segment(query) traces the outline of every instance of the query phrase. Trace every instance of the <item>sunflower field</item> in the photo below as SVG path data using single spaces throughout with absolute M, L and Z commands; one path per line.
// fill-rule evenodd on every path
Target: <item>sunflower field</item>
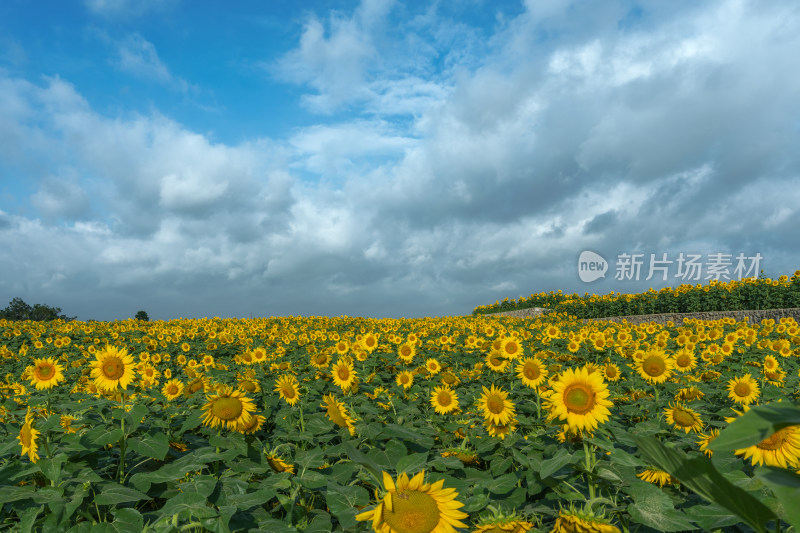
M 792 318 L 751 323 L 726 319 L 662 325 L 583 321 L 553 312 L 538 319 L 482 316 L 393 320 L 338 317 L 91 322 L 0 322 L 0 531 L 139 532 L 207 531 L 444 533 L 459 532 L 773 531 L 800 530 L 800 327 Z

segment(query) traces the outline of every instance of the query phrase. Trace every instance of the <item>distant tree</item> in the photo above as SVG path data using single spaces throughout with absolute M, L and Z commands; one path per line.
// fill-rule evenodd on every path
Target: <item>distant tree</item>
M 149 317 L 146 311 L 142 310 L 141 310 L 136 313 L 135 318 L 136 319 L 138 320 L 149 321 Z
M 67 321 L 73 320 L 77 317 L 71 317 L 61 314 L 61 308 L 48 306 L 43 304 L 36 304 L 30 306 L 19 297 L 13 299 L 5 309 L 0 312 L 0 319 L 19 320 L 46 321 L 60 319 Z

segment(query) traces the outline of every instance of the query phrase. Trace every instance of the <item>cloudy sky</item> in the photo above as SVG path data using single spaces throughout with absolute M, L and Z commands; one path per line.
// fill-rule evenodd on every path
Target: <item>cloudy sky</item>
M 773 277 L 800 269 L 800 4 L 794 0 L 610 0 L 601 2 L 558 0 L 286 0 L 226 2 L 175 0 L 6 1 L 0 6 L 0 309 L 14 297 L 58 307 L 78 319 L 121 320 L 145 309 L 153 320 L 182 317 L 319 316 L 421 317 L 469 314 L 475 306 L 550 290 L 584 293 L 629 292 L 741 275 L 757 266 Z M 606 261 L 606 276 L 585 282 L 577 265 L 582 251 L 592 251 Z M 641 272 L 627 269 L 626 254 L 641 254 Z

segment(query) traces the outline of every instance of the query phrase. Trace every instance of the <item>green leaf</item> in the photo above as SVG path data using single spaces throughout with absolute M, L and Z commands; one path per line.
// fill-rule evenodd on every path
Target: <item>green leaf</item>
M 401 458 L 405 457 L 409 453 L 406 447 L 400 440 L 391 440 L 385 443 L 384 450 L 386 455 L 391 465 L 396 465 Z
M 401 439 L 409 443 L 428 450 L 434 446 L 434 439 L 430 436 L 424 434 L 420 428 L 409 429 L 409 428 L 396 424 L 386 424 L 382 433 L 384 437 Z
M 348 442 L 344 442 L 342 446 L 351 461 L 360 465 L 373 475 L 376 481 L 380 482 L 382 479 L 382 471 L 378 464 L 361 452 Z
M 306 470 L 321 467 L 324 463 L 324 452 L 319 446 L 306 451 L 298 451 L 295 457 L 294 461 L 302 470 Z
M 139 427 L 143 420 L 150 411 L 146 404 L 140 403 L 136 403 L 131 407 L 129 411 L 125 413 L 125 419 L 126 423 L 125 428 L 127 434 L 130 435 Z
M 578 458 L 574 458 L 566 449 L 560 448 L 554 457 L 542 461 L 539 473 L 541 479 L 546 479 L 566 465 L 580 459 Z
M 331 513 L 338 518 L 343 528 L 347 531 L 352 531 L 356 529 L 357 525 L 355 517 L 358 512 L 356 506 L 366 506 L 369 502 L 369 493 L 362 487 L 353 485 L 349 486 L 342 486 L 329 483 L 327 490 L 326 501 L 328 507 Z
M 781 505 L 784 517 L 787 522 L 794 527 L 795 531 L 800 531 L 800 492 L 800 475 L 782 468 L 771 466 L 764 466 L 756 469 L 755 476 L 759 479 L 772 490 Z
M 712 531 L 741 523 L 741 519 L 727 510 L 715 504 L 705 506 L 697 505 L 685 510 L 686 515 L 696 523 L 703 531 Z
M 243 494 L 229 494 L 227 497 L 227 504 L 236 506 L 237 509 L 241 511 L 245 511 L 254 507 L 259 506 L 264 504 L 276 495 L 275 489 L 267 488 L 263 488 L 256 491 Z
M 328 479 L 325 475 L 315 470 L 310 470 L 304 472 L 300 479 L 300 484 L 304 487 L 313 490 L 321 488 L 327 485 Z
M 169 441 L 167 436 L 161 432 L 145 435 L 140 438 L 131 438 L 127 440 L 130 449 L 141 455 L 155 459 L 163 462 L 169 450 Z
M 194 413 L 187 417 L 184 421 L 178 433 L 178 437 L 179 436 L 186 432 L 199 426 L 202 422 L 204 414 L 204 410 L 196 409 Z
M 207 506 L 207 501 L 205 497 L 198 493 L 188 493 L 180 493 L 174 496 L 167 501 L 159 512 L 159 519 L 170 518 L 175 515 L 181 514 L 197 518 L 207 518 L 217 516 L 217 512 L 212 508 Z
M 413 453 L 402 458 L 396 463 L 395 468 L 398 474 L 399 474 L 404 472 L 410 476 L 415 474 L 423 469 L 427 462 L 428 457 L 428 453 Z
M 680 512 L 674 509 L 671 499 L 658 487 L 652 484 L 644 482 L 640 482 L 632 487 L 631 493 L 634 503 L 628 506 L 628 512 L 632 519 L 636 522 L 663 532 L 675 532 L 696 529 L 692 523 Z
M 137 510 L 130 508 L 123 508 L 115 511 L 114 513 L 114 520 L 112 524 L 116 531 L 122 532 L 143 531 L 143 517 Z
M 98 490 L 94 502 L 99 505 L 114 505 L 127 502 L 136 502 L 141 500 L 150 499 L 148 495 L 136 489 L 111 482 L 107 482 L 100 485 L 100 490 Z
M 59 453 L 51 459 L 43 458 L 36 462 L 39 467 L 43 475 L 49 480 L 57 484 L 60 482 L 62 466 L 67 460 L 67 454 Z
M 490 493 L 497 495 L 506 494 L 515 488 L 517 484 L 517 477 L 516 473 L 510 473 L 499 477 L 486 480 L 481 483 Z
M 782 405 L 778 403 L 752 407 L 748 412 L 739 417 L 720 432 L 719 436 L 712 440 L 709 446 L 714 452 L 731 452 L 735 450 L 745 448 L 758 443 L 782 428 L 792 425 L 800 425 L 800 408 L 788 405 Z
M 110 431 L 105 428 L 99 427 L 91 430 L 86 434 L 92 444 L 99 446 L 105 446 L 109 444 L 115 444 L 119 442 L 123 433 L 119 427 Z
M 41 512 L 44 508 L 44 506 L 30 507 L 20 514 L 20 518 L 19 531 L 22 533 L 31 533 L 33 529 L 36 519 Z
M 665 446 L 654 437 L 635 437 L 641 455 L 654 466 L 667 472 L 678 479 L 683 485 L 708 501 L 720 505 L 737 515 L 745 522 L 758 531 L 763 532 L 768 522 L 776 518 L 773 512 L 760 501 L 740 488 L 735 486 L 714 468 L 710 460 L 704 456 L 689 458 L 685 453 Z

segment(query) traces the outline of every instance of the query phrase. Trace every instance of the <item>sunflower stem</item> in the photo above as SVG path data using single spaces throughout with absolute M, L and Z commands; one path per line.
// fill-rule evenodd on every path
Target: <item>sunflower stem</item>
M 593 476 L 594 462 L 594 446 L 592 443 L 590 451 L 590 446 L 584 439 L 583 444 L 585 456 L 585 465 L 587 472 L 587 482 L 589 490 L 589 499 L 592 500 L 595 498 L 595 491 L 596 489 Z
M 120 451 L 120 461 L 118 471 L 118 482 L 123 485 L 125 464 L 126 443 L 125 426 L 125 395 L 123 391 L 121 394 L 121 405 L 122 413 L 120 422 L 121 426 Z
M 300 426 L 301 432 L 305 432 L 304 419 L 302 404 L 299 407 L 300 422 Z

